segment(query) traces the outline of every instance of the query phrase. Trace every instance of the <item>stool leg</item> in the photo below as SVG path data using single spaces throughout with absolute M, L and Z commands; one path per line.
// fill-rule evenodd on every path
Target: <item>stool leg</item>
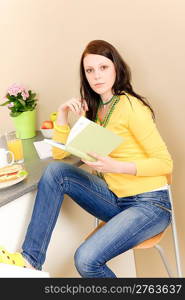
M 154 247 L 157 249 L 160 255 L 165 267 L 167 272 L 169 276 L 169 277 L 173 277 L 173 273 L 170 268 L 169 265 L 169 264 L 166 257 L 164 253 L 164 251 L 161 246 L 160 247 L 157 243 Z
M 172 232 L 174 244 L 175 252 L 176 265 L 177 269 L 177 274 L 179 278 L 183 277 L 182 274 L 180 258 L 179 244 L 178 241 L 176 225 L 174 212 L 172 196 L 171 190 L 170 186 L 168 190 L 169 194 L 170 200 L 172 208 L 172 223 L 171 221 L 172 228 Z

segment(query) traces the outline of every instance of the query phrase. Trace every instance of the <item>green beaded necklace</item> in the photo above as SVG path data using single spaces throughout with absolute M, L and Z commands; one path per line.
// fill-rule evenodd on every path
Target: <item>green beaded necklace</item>
M 107 112 L 105 116 L 102 121 L 99 119 L 98 114 L 98 110 L 97 113 L 95 121 L 96 122 L 98 121 L 99 122 L 101 126 L 106 127 L 114 110 L 116 105 L 119 102 L 120 98 L 119 97 L 114 95 L 108 102 L 104 103 L 104 105 L 110 103 L 112 101 L 111 107 L 110 108 Z M 99 111 L 99 109 L 102 104 L 101 101 L 98 108 Z
M 101 102 L 100 102 L 97 112 L 95 122 L 97 122 L 101 125 L 100 126 L 106 127 L 114 110 L 117 103 L 119 102 L 120 98 L 117 96 L 113 96 L 108 102 L 104 103 L 104 105 L 110 103 L 112 101 L 111 107 L 110 108 L 107 112 L 105 116 L 102 121 L 99 119 L 98 115 L 98 111 L 101 106 Z M 101 172 L 95 171 L 96 175 L 102 179 L 105 180 L 104 177 L 103 173 Z
M 108 102 L 103 102 L 101 98 L 100 99 L 100 105 L 104 105 L 103 106 L 108 104 L 112 101 L 115 96 L 113 95 L 110 100 L 106 101 Z

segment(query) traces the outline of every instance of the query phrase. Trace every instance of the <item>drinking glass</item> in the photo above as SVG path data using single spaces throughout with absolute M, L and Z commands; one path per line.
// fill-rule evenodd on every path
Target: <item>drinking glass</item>
M 23 148 L 22 141 L 21 139 L 16 137 L 16 132 L 12 131 L 14 132 L 9 132 L 5 134 L 5 136 L 7 144 L 8 150 L 13 152 L 14 156 L 14 161 L 17 163 L 23 163 L 24 161 Z

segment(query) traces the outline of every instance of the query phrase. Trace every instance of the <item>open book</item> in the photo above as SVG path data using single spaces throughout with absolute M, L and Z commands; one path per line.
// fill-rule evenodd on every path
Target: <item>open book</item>
M 111 131 L 106 128 L 102 127 L 94 122 L 89 120 L 85 117 L 81 116 L 74 125 L 71 130 L 67 139 L 66 144 L 59 143 L 54 141 L 50 139 L 44 139 L 44 141 L 54 146 L 64 150 L 72 154 L 85 160 L 91 161 L 95 161 L 96 159 L 86 153 L 94 152 L 102 156 L 106 156 L 110 153 L 123 142 L 123 138 L 117 135 Z

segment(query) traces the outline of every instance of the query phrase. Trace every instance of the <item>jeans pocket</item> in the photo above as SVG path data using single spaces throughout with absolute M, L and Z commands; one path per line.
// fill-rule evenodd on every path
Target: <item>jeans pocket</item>
M 171 213 L 171 209 L 164 206 L 160 204 L 154 202 L 153 204 L 156 206 L 158 206 L 158 207 L 167 211 Z
M 152 205 L 156 207 L 162 212 L 163 210 L 163 216 L 168 219 L 166 227 L 171 223 L 172 215 L 171 207 L 171 203 L 169 202 L 163 201 L 162 200 L 160 204 L 159 201 L 157 204 L 155 201 L 151 204 L 154 204 Z

